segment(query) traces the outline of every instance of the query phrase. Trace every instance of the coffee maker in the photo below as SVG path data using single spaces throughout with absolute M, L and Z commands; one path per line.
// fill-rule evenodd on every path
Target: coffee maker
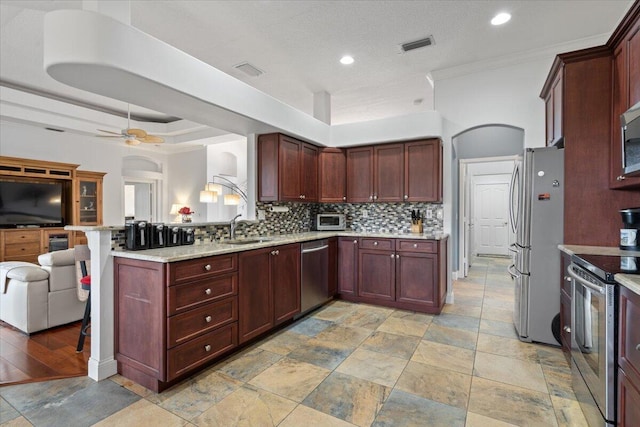
M 627 250 L 640 251 L 640 207 L 630 208 L 620 210 L 620 212 L 624 226 L 620 231 L 620 249 Z
M 129 250 L 141 250 L 149 248 L 149 240 L 148 236 L 149 232 L 149 223 L 145 221 L 133 221 L 125 224 L 125 247 Z

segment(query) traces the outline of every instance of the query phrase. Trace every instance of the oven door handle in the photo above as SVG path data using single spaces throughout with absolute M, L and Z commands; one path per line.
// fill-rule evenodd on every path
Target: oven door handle
M 585 287 L 593 291 L 601 294 L 605 294 L 605 288 L 597 285 L 585 280 L 581 277 L 576 274 L 575 266 L 570 265 L 567 270 L 572 279 L 576 280 L 579 283 Z

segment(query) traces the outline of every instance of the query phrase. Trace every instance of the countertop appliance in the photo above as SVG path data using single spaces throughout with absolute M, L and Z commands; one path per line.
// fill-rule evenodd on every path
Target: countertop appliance
M 125 223 L 125 247 L 129 250 L 141 250 L 149 248 L 149 240 L 148 236 L 149 232 L 148 230 L 150 225 L 147 221 L 133 221 Z
M 149 236 L 150 248 L 160 248 L 165 246 L 166 238 L 166 231 L 167 229 L 165 225 L 161 223 L 152 223 L 149 228 Z
M 182 235 L 182 229 L 178 226 L 166 226 L 166 237 L 165 246 L 177 246 L 181 245 Z
M 309 242 L 302 243 L 301 248 L 301 313 L 297 318 L 301 316 L 329 300 L 328 289 L 328 272 L 329 268 L 328 259 L 328 239 L 322 239 Z
M 620 231 L 620 249 L 629 250 L 640 251 L 640 207 L 632 208 L 623 209 L 619 211 L 621 215 L 624 226 Z
M 622 139 L 622 165 L 625 175 L 631 175 L 635 176 L 640 174 L 640 101 L 627 111 L 621 115 Z
M 559 344 L 552 331 L 553 318 L 560 312 L 560 294 L 558 290 L 558 279 L 561 267 L 557 247 L 563 240 L 564 174 L 564 149 L 552 147 L 526 149 L 522 160 L 516 162 L 511 182 L 510 222 L 517 241 L 509 246 L 514 255 L 513 263 L 507 268 L 515 283 L 515 303 L 513 317 L 516 332 L 522 341 L 530 342 L 534 341 L 554 345 Z
M 573 255 L 571 264 L 567 268 L 566 276 L 572 283 L 571 350 L 572 385 L 583 412 L 590 426 L 616 425 L 616 371 L 617 349 L 618 286 L 614 280 L 614 275 L 622 272 L 632 274 L 640 273 L 636 256 Z
M 316 230 L 320 231 L 324 231 L 345 230 L 346 226 L 346 219 L 344 214 L 334 213 L 321 213 L 316 215 Z

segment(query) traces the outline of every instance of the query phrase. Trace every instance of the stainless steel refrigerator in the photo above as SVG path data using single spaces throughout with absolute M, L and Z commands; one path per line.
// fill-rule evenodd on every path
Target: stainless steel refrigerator
M 515 282 L 515 301 L 513 315 L 515 328 L 521 340 L 528 342 L 537 342 L 558 345 L 552 330 L 553 319 L 560 312 L 560 256 L 557 246 L 563 242 L 564 172 L 564 150 L 552 147 L 526 149 L 523 158 L 516 162 L 511 183 L 510 223 L 517 240 L 509 247 L 513 254 L 513 262 L 508 269 Z

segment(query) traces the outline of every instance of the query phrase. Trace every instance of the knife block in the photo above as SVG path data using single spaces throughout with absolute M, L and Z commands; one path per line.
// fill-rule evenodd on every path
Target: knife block
M 411 226 L 411 233 L 416 234 L 422 234 L 423 232 L 423 225 L 421 220 L 418 220 L 417 223 L 412 223 Z

